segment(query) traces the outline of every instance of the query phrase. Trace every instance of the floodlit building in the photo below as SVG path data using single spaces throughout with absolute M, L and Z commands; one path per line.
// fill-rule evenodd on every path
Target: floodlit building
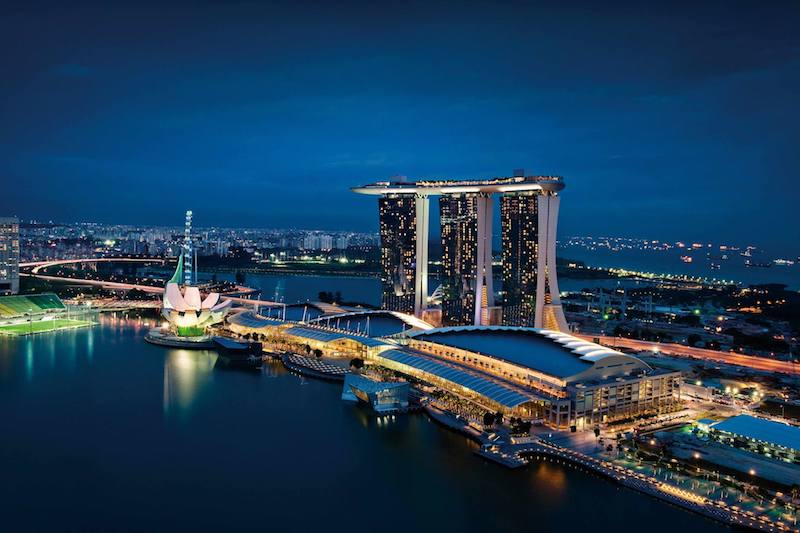
M 444 386 L 452 372 L 465 373 L 479 380 L 474 388 L 463 384 L 471 379 L 457 375 L 455 392 L 473 394 L 477 403 L 524 416 L 541 418 L 553 426 L 586 429 L 597 424 L 641 415 L 668 412 L 679 409 L 681 373 L 656 370 L 637 358 L 563 333 L 540 329 L 499 326 L 479 327 L 468 326 L 435 329 L 410 334 L 407 346 L 413 353 L 385 356 L 397 360 L 403 359 L 419 373 L 428 365 L 438 384 Z
M 414 313 L 418 318 L 426 314 L 428 307 L 428 271 L 429 205 L 431 196 L 440 196 L 443 283 L 441 311 L 443 324 L 491 325 L 496 324 L 527 325 L 561 331 L 568 329 L 561 305 L 557 282 L 555 252 L 557 223 L 563 179 L 555 176 L 517 176 L 484 180 L 466 180 L 386 181 L 353 188 L 355 193 L 379 196 L 383 305 L 387 309 Z M 503 308 L 495 305 L 492 273 L 493 195 L 500 195 L 503 219 L 504 271 L 504 280 L 509 282 L 511 289 L 507 297 L 508 317 L 503 319 Z
M 13 217 L 0 217 L 0 295 L 11 295 L 19 292 L 19 259 L 20 255 L 19 236 L 19 223 L 17 218 Z
M 377 381 L 358 374 L 346 374 L 342 394 L 342 400 L 351 401 L 360 401 L 369 405 L 378 413 L 394 412 L 407 409 L 409 405 L 409 399 L 410 384 L 406 382 L 391 382 Z
M 227 318 L 229 326 L 236 333 L 261 335 L 292 350 L 305 349 L 308 353 L 319 350 L 326 356 L 359 357 L 413 380 L 418 380 L 454 394 L 492 412 L 499 410 L 510 415 L 541 419 L 549 425 L 561 428 L 590 429 L 600 423 L 673 411 L 680 408 L 680 372 L 656 370 L 635 357 L 563 333 L 533 328 L 498 326 L 468 326 L 432 328 L 413 316 L 400 317 L 412 328 L 399 335 L 373 337 L 334 327 L 359 313 L 317 318 L 309 324 L 267 318 L 248 311 Z
M 536 307 L 536 281 L 538 250 L 538 199 L 536 194 L 531 192 L 504 194 L 500 199 L 502 255 L 502 280 L 503 294 L 502 321 L 504 325 L 521 326 L 534 326 Z
M 207 327 L 222 322 L 231 306 L 231 300 L 220 301 L 219 293 L 209 293 L 203 298 L 198 287 L 190 285 L 181 285 L 180 281 L 185 275 L 182 254 L 179 258 L 175 273 L 166 285 L 162 303 L 162 315 L 172 327 L 179 336 L 190 337 L 204 336 Z
M 477 231 L 478 227 L 478 197 L 474 195 L 441 195 L 439 202 L 442 254 L 441 265 L 441 277 L 442 297 L 441 301 L 443 325 L 465 325 L 473 323 L 476 304 L 476 276 L 478 249 Z
M 800 428 L 782 422 L 745 415 L 738 415 L 719 422 L 707 425 L 705 430 L 710 437 L 725 444 L 789 463 L 800 464 Z M 698 423 L 698 429 L 704 430 Z
M 417 234 L 417 201 L 413 195 L 402 194 L 396 195 L 390 194 L 379 198 L 380 248 L 382 308 L 402 312 L 414 312 L 418 292 L 415 282 L 422 278 L 418 277 L 416 258 Z M 423 290 L 427 291 L 427 285 Z
M 167 321 L 178 336 L 187 337 L 203 337 L 209 326 L 222 322 L 231 306 L 231 300 L 221 301 L 218 293 L 211 292 L 202 297 L 199 289 L 196 285 L 196 251 L 193 245 L 192 227 L 193 211 L 187 211 L 185 217 L 184 241 L 174 275 L 166 284 L 162 302 L 162 315 Z

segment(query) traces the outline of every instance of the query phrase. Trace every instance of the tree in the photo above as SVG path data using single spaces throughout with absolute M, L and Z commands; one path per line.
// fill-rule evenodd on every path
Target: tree
M 599 426 L 595 426 L 594 430 L 594 434 L 597 440 L 598 439 L 599 439 L 600 434 L 600 430 Z
M 321 358 L 323 354 L 322 350 L 317 348 L 318 349 L 314 349 L 314 354 L 317 358 Z
M 350 362 L 350 367 L 357 369 L 359 369 L 363 368 L 364 364 L 364 360 L 360 358 L 352 358 Z
M 700 335 L 696 333 L 691 333 L 687 338 L 687 344 L 692 347 L 696 346 L 701 340 L 701 339 Z
M 306 354 L 306 355 L 310 355 L 312 349 L 310 345 L 306 344 L 305 346 L 304 344 L 304 350 Z
M 500 425 L 503 424 L 504 416 L 501 411 L 497 411 L 494 416 L 495 420 L 496 423 Z
M 483 422 L 484 426 L 492 426 L 495 422 L 495 415 L 489 412 L 485 412 L 483 416 Z

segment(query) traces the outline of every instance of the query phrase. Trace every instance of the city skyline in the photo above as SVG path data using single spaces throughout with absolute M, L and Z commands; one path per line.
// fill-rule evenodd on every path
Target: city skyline
M 755 3 L 717 3 L 668 8 L 667 4 L 593 9 L 589 4 L 557 9 L 528 4 L 494 8 L 470 2 L 454 15 L 445 3 L 410 4 L 402 14 L 380 6 L 349 4 L 334 12 L 322 3 L 309 9 L 277 5 L 195 6 L 190 14 L 173 4 L 154 12 L 143 6 L 76 6 L 74 10 L 53 10 L 45 21 L 34 7 L 14 6 L 4 18 L 2 36 L 6 49 L 29 51 L 4 55 L 2 66 L 9 74 L 0 88 L 0 178 L 8 191 L 0 199 L 0 212 L 27 218 L 68 218 L 79 212 L 101 222 L 169 223 L 151 190 L 183 196 L 198 212 L 215 210 L 232 226 L 286 226 L 295 221 L 299 205 L 306 224 L 325 229 L 378 227 L 359 199 L 348 194 L 347 185 L 395 176 L 473 178 L 506 175 L 517 165 L 539 175 L 555 171 L 570 176 L 572 202 L 562 214 L 563 234 L 585 234 L 589 219 L 593 230 L 606 234 L 625 234 L 633 224 L 641 236 L 659 234 L 661 238 L 769 240 L 769 247 L 799 240 L 800 228 L 783 222 L 797 193 L 798 160 L 792 142 L 800 122 L 794 96 L 799 80 L 796 6 L 787 2 L 764 8 Z M 222 187 L 230 197 L 219 210 L 220 196 L 203 191 Z M 115 207 L 96 201 L 99 187 Z M 360 46 L 380 35 L 373 47 Z M 198 186 L 183 190 L 185 179 Z
M 433 0 L 399 2 L 299 0 L 30 1 L 5 4 L 0 22 L 0 369 L 0 472 L 0 523 L 6 531 L 300 531 L 380 529 L 382 533 L 628 530 L 800 532 L 800 225 L 794 222 L 799 186 L 800 2 L 794 0 L 611 1 Z

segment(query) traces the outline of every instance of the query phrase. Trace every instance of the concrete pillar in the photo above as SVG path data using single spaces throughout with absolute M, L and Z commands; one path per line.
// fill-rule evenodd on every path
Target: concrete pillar
M 415 275 L 415 302 L 414 311 L 416 316 L 421 317 L 425 308 L 427 307 L 428 287 L 428 266 L 429 224 L 429 197 L 426 195 L 417 195 L 415 200 L 416 218 L 416 249 L 415 262 L 416 266 Z
M 481 325 L 482 310 L 485 307 L 492 307 L 494 303 L 492 266 L 493 199 L 490 193 L 477 197 L 477 247 L 476 270 L 475 297 L 474 324 Z M 484 300 L 484 291 L 486 294 Z
M 560 204 L 560 197 L 552 193 L 546 192 L 540 195 L 538 199 L 538 217 L 539 225 L 537 271 L 536 313 L 534 323 L 534 327 L 540 328 L 547 327 L 561 331 L 568 331 L 567 323 L 561 306 L 556 269 L 556 235 L 558 216 Z

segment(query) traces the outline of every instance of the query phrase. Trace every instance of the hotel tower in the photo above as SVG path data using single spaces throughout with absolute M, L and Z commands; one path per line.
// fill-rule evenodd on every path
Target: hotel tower
M 563 331 L 568 330 L 558 292 L 555 256 L 556 233 L 560 194 L 564 186 L 562 178 L 553 176 L 524 176 L 520 174 L 513 177 L 484 180 L 466 180 L 385 181 L 354 188 L 355 193 L 379 196 L 379 204 L 382 305 L 386 309 L 429 316 L 428 266 L 429 217 L 430 197 L 439 196 L 442 253 L 441 272 L 441 320 L 443 325 L 489 325 L 498 324 L 535 327 Z M 495 194 L 500 197 L 502 264 L 500 278 L 502 285 L 502 305 L 496 305 L 493 283 L 492 246 Z

